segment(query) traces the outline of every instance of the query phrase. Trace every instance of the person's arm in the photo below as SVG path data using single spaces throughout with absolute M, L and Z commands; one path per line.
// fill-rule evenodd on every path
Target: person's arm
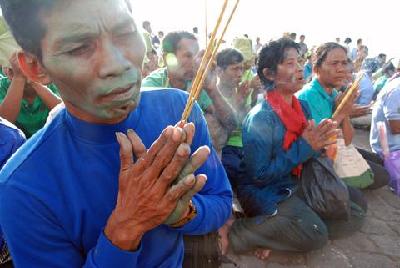
M 3 100 L 0 105 L 0 116 L 13 123 L 15 123 L 20 112 L 22 99 L 23 99 L 24 88 L 26 83 L 26 78 L 22 76 L 14 76 L 8 89 L 2 88 L 1 91 L 7 91 L 5 96 Z M 4 80 L 1 86 L 5 86 Z M 7 78 L 2 78 L 5 79 Z
M 207 182 L 201 191 L 192 198 L 193 203 L 197 210 L 197 216 L 192 220 L 180 228 L 174 228 L 174 230 L 180 231 L 185 234 L 196 235 L 206 234 L 219 228 L 227 221 L 231 213 L 232 199 L 232 192 L 230 184 L 225 171 L 215 151 L 212 149 L 210 155 L 204 164 L 197 170 L 196 174 L 203 174 L 207 175 Z M 196 104 L 190 117 L 189 116 L 189 121 L 195 123 L 196 132 L 193 140 L 192 151 L 194 151 L 201 146 L 207 145 L 211 149 L 211 142 L 205 120 L 201 111 L 200 107 Z
M 13 123 L 16 121 L 20 111 L 22 99 L 23 99 L 24 89 L 27 82 L 25 77 L 20 68 L 17 58 L 17 53 L 13 53 L 9 60 L 10 61 L 11 69 L 8 69 L 8 76 L 11 81 L 11 84 L 8 84 L 8 79 L 4 77 L 1 81 L 1 89 L 2 101 L 0 105 L 0 116 Z
M 344 118 L 342 122 L 342 131 L 344 140 L 346 145 L 348 145 L 352 143 L 352 139 L 353 139 L 354 132 L 350 118 L 348 116 Z
M 238 125 L 233 108 L 226 100 L 221 93 L 217 88 L 215 84 L 211 85 L 207 85 L 205 89 L 208 95 L 211 99 L 213 103 L 207 108 L 207 111 L 210 111 L 215 114 L 215 115 L 218 120 L 224 127 L 227 131 L 229 133 L 236 129 Z
M 40 98 L 45 104 L 49 110 L 51 110 L 57 105 L 63 101 L 56 95 L 47 87 L 41 84 L 32 82 L 32 87 Z

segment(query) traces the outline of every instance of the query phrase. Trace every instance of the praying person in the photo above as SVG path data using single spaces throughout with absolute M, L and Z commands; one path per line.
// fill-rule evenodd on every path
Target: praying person
M 217 229 L 229 218 L 231 211 L 232 193 L 224 170 L 211 145 L 205 121 L 198 106 L 194 107 L 188 122 L 179 122 L 188 96 L 183 91 L 166 89 L 141 92 L 141 68 L 146 49 L 132 13 L 134 7 L 130 0 L 33 0 L 29 1 L 1 0 L 1 8 L 15 38 L 23 50 L 17 55 L 22 72 L 32 81 L 43 83 L 54 82 L 58 87 L 65 105 L 42 130 L 21 147 L 0 173 L 0 223 L 16 267 L 181 267 L 183 257 L 183 234 L 203 234 Z
M 317 126 L 313 122 L 306 104 L 298 100 L 294 95 L 304 84 L 302 67 L 298 64 L 299 48 L 294 41 L 288 38 L 282 38 L 265 45 L 259 54 L 258 69 L 258 74 L 267 91 L 265 100 L 253 108 L 246 117 L 243 124 L 243 144 L 246 175 L 238 186 L 237 192 L 238 198 L 247 217 L 231 221 L 231 227 L 225 227 L 226 235 L 221 240 L 223 254 L 230 250 L 236 253 L 241 253 L 255 251 L 257 256 L 262 259 L 267 258 L 271 250 L 298 252 L 305 252 L 321 248 L 326 244 L 329 236 L 336 237 L 342 235 L 348 231 L 353 232 L 360 228 L 365 214 L 365 204 L 354 204 L 350 221 L 331 221 L 321 219 L 306 203 L 303 196 L 297 191 L 302 165 L 331 143 L 330 138 L 336 134 L 336 123 L 330 120 L 326 120 Z
M 313 80 L 302 88 L 303 89 L 296 93 L 297 97 L 301 100 L 307 103 L 311 111 L 311 115 L 317 124 L 321 123 L 324 119 L 331 119 L 334 113 L 336 108 L 343 97 L 339 98 L 337 90 L 347 82 L 348 66 L 347 52 L 345 48 L 339 44 L 331 42 L 320 45 L 316 51 L 316 58 L 314 64 L 314 72 L 315 76 Z M 363 109 L 363 107 L 353 105 L 359 94 L 353 94 L 340 113 L 338 113 L 334 119 L 338 124 L 342 131 L 345 144 L 348 145 L 352 143 L 354 132 L 350 117 L 354 113 L 354 109 Z M 389 178 L 388 174 L 380 163 L 375 161 L 377 155 L 362 149 L 357 149 L 367 161 L 374 175 L 374 183 L 367 188 L 372 189 L 376 189 L 387 185 Z

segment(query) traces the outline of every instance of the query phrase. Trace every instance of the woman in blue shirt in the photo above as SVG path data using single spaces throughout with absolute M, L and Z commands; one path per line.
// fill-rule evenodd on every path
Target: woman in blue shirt
M 305 104 L 301 103 L 293 94 L 303 86 L 303 78 L 302 69 L 298 62 L 298 45 L 289 39 L 284 38 L 271 42 L 262 49 L 259 56 L 258 69 L 258 74 L 264 85 L 268 89 L 266 100 L 252 109 L 244 121 L 243 133 L 244 155 L 247 176 L 240 184 L 236 193 L 247 217 L 234 221 L 228 233 L 228 243 L 234 252 L 239 253 L 254 250 L 258 253 L 259 257 L 267 257 L 270 250 L 305 252 L 320 248 L 327 242 L 328 236 L 335 228 L 341 230 L 344 224 L 348 230 L 358 229 L 360 225 L 365 212 L 358 206 L 349 222 L 334 222 L 334 228 L 325 222 L 305 203 L 300 195 L 296 194 L 296 188 L 302 169 L 302 164 L 317 154 L 330 143 L 329 139 L 336 134 L 336 124 L 330 120 L 326 120 L 317 127 L 313 121 L 308 121 L 311 117 Z

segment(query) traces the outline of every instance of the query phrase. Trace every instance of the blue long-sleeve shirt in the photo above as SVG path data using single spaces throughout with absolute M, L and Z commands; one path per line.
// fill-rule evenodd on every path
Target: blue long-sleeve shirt
M 244 155 L 246 170 L 246 178 L 238 189 L 238 195 L 240 199 L 250 203 L 246 207 L 250 205 L 254 215 L 274 215 L 277 211 L 277 204 L 291 195 L 295 189 L 297 183 L 291 173 L 292 169 L 312 157 L 315 153 L 311 147 L 303 138 L 299 137 L 286 152 L 282 146 L 286 129 L 278 116 L 269 104 L 264 101 L 253 108 L 249 113 L 244 121 L 243 133 Z M 309 113 L 304 103 L 302 103 L 303 110 L 307 118 L 310 118 Z
M 117 131 L 126 132 L 128 128 L 134 128 L 148 149 L 166 126 L 175 124 L 179 121 L 188 95 L 179 90 L 163 89 L 143 92 L 139 105 L 123 122 L 113 125 L 96 125 L 79 120 L 63 109 L 48 125 L 21 147 L 0 174 L 0 220 L 16 267 L 180 267 L 183 259 L 183 242 L 182 238 L 184 234 L 202 234 L 218 229 L 230 216 L 232 196 L 231 189 L 224 170 L 213 149 L 209 158 L 197 172 L 208 175 L 207 183 L 200 193 L 194 196 L 193 201 L 197 209 L 197 216 L 181 228 L 175 229 L 162 225 L 146 233 L 142 238 L 140 248 L 134 252 L 120 250 L 105 237 L 103 230 L 110 215 L 116 204 L 118 188 L 119 161 L 119 147 L 115 135 Z M 189 120 L 195 123 L 196 131 L 192 147 L 192 151 L 203 145 L 211 146 L 206 124 L 202 115 L 200 108 L 196 105 Z

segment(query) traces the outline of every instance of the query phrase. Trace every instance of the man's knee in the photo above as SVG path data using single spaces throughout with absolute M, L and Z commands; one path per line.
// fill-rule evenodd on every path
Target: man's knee
M 288 233 L 289 236 L 293 236 L 293 245 L 299 250 L 297 251 L 306 252 L 319 249 L 326 245 L 328 241 L 328 231 L 327 227 L 320 218 L 316 215 L 311 216 L 307 217 L 299 218 L 290 223 L 292 231 Z

